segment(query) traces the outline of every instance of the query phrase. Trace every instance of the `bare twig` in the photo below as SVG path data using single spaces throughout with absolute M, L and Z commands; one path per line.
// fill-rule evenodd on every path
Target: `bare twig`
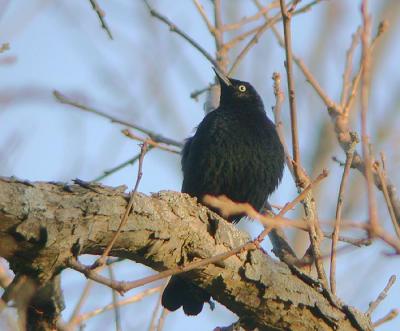
M 122 124 L 123 125 L 137 130 L 148 135 L 152 139 L 157 142 L 161 142 L 170 145 L 178 147 L 183 147 L 183 143 L 166 137 L 137 125 L 123 120 L 118 119 L 104 112 L 87 106 L 75 101 L 71 100 L 67 98 L 57 90 L 54 90 L 53 93 L 54 97 L 61 103 L 70 105 L 87 112 L 92 113 L 107 119 L 114 123 Z
M 180 150 L 172 149 L 157 142 L 150 138 L 144 138 L 140 137 L 132 132 L 128 129 L 121 130 L 124 135 L 132 139 L 146 143 L 151 146 L 162 150 L 176 154 L 180 155 Z
M 272 77 L 274 82 L 273 87 L 275 98 L 275 104 L 273 108 L 273 111 L 276 129 L 280 140 L 284 148 L 284 151 L 286 164 L 292 175 L 294 176 L 293 171 L 293 165 L 292 160 L 289 153 L 285 138 L 284 133 L 283 123 L 281 119 L 281 112 L 282 106 L 284 99 L 284 95 L 281 89 L 280 84 L 280 73 L 275 72 Z M 273 246 L 272 252 L 282 261 L 288 264 L 297 262 L 297 257 L 294 251 L 288 242 L 284 232 L 280 228 L 275 228 L 270 232 L 269 236 L 271 243 Z
M 98 182 L 109 176 L 118 171 L 129 165 L 133 165 L 136 161 L 138 161 L 140 157 L 140 153 L 138 153 L 138 154 L 124 162 L 110 169 L 106 170 L 104 170 L 102 175 L 99 176 L 91 181 Z M 149 152 L 153 147 L 151 146 L 149 146 L 148 151 Z
M 160 287 L 157 287 L 145 290 L 144 291 L 133 296 L 117 302 L 117 304 L 119 307 L 140 301 L 141 300 L 145 297 L 161 291 L 163 287 L 159 286 Z M 85 321 L 93 317 L 110 310 L 115 308 L 115 304 L 113 303 L 103 307 L 78 316 L 74 323 L 75 325 L 79 325 L 83 323 Z
M 121 325 L 120 311 L 120 307 L 118 304 L 117 296 L 117 292 L 115 290 L 111 289 L 112 295 L 112 303 L 114 307 L 113 310 L 114 310 L 115 328 L 116 331 L 120 331 L 122 330 Z M 115 278 L 112 265 L 108 265 L 107 267 L 111 281 L 113 281 L 116 279 Z
M 347 117 L 354 103 L 360 81 L 361 81 L 362 73 L 364 69 L 363 67 L 363 63 L 362 60 L 359 69 L 357 73 L 353 79 L 350 94 L 345 102 L 342 106 L 343 106 L 343 115 Z M 386 21 L 382 21 L 379 26 L 376 34 L 370 44 L 370 51 L 372 52 L 380 36 L 382 36 L 385 31 L 386 33 L 386 31 L 388 27 L 388 22 Z
M 109 28 L 104 18 L 105 17 L 105 13 L 101 8 L 97 2 L 97 0 L 89 0 L 100 21 L 102 27 L 107 33 L 110 39 L 113 39 L 113 37 Z
M 221 210 L 222 214 L 239 214 L 244 213 L 248 216 L 254 219 L 257 219 L 263 222 L 268 227 L 257 237 L 256 241 L 261 242 L 269 232 L 271 228 L 278 226 L 292 226 L 301 229 L 306 229 L 309 227 L 303 222 L 289 223 L 284 220 L 279 220 L 284 214 L 290 210 L 305 198 L 311 189 L 323 179 L 327 177 L 328 173 L 325 169 L 317 178 L 313 181 L 293 200 L 285 205 L 276 216 L 272 217 L 258 213 L 251 205 L 244 203 L 227 203 L 232 200 L 225 197 L 222 202 L 220 198 L 207 196 L 203 199 L 206 203 Z
M 383 324 L 392 320 L 398 316 L 400 312 L 399 309 L 392 309 L 387 315 L 373 323 L 373 327 L 376 328 Z
M 163 308 L 163 309 L 160 316 L 157 326 L 157 331 L 162 331 L 163 329 L 166 317 L 168 315 L 169 311 L 167 309 Z
M 201 16 L 206 24 L 207 27 L 209 31 L 212 35 L 215 35 L 215 28 L 209 19 L 202 5 L 199 1 L 200 0 L 193 0 L 194 3 Z
M 65 326 L 65 329 L 69 329 L 75 324 L 75 320 L 78 318 L 80 311 L 82 308 L 86 300 L 89 296 L 90 289 L 91 289 L 94 283 L 90 278 L 86 283 L 84 288 L 78 301 L 74 308 L 73 312 L 70 317 L 68 322 Z
M 350 87 L 351 87 L 350 80 L 352 72 L 352 65 L 354 52 L 360 40 L 361 31 L 361 27 L 359 27 L 352 37 L 352 41 L 350 46 L 346 53 L 346 61 L 345 68 L 343 76 L 343 83 L 342 87 L 341 100 L 340 104 L 342 109 L 344 109 L 346 101 L 347 101 Z
M 223 30 L 226 31 L 236 30 L 241 28 L 246 24 L 256 21 L 260 18 L 266 13 L 270 10 L 279 6 L 277 2 L 273 2 L 269 4 L 268 4 L 263 7 L 259 8 L 259 10 L 253 15 L 248 17 L 244 17 L 237 22 L 236 23 L 226 24 L 223 26 Z
M 206 266 L 209 264 L 215 263 L 226 259 L 232 256 L 250 249 L 255 249 L 258 247 L 254 242 L 250 241 L 232 250 L 201 260 L 190 263 L 185 266 L 180 266 L 161 272 L 157 274 L 145 277 L 138 280 L 128 282 L 120 281 L 113 281 L 96 273 L 91 266 L 86 266 L 75 259 L 69 259 L 67 262 L 68 267 L 80 272 L 90 279 L 114 289 L 121 294 L 121 295 L 130 290 L 164 278 Z
M 166 280 L 162 290 L 161 289 L 160 294 L 155 307 L 154 308 L 149 326 L 148 331 L 155 331 L 156 329 L 156 319 L 157 319 L 159 315 L 159 311 L 161 307 L 161 300 L 162 294 L 165 288 L 168 283 L 170 278 L 166 279 Z M 161 319 L 161 316 L 160 317 Z
M 148 146 L 146 142 L 144 142 L 141 147 L 141 154 L 140 152 L 138 171 L 136 182 L 134 188 L 130 194 L 130 199 L 123 216 L 119 226 L 112 239 L 104 251 L 101 257 L 95 261 L 93 265 L 92 264 L 92 269 L 96 268 L 104 264 L 106 258 L 111 250 L 123 227 L 126 223 L 131 210 L 133 205 L 135 195 L 137 191 L 140 181 L 142 177 L 142 168 L 144 157 L 147 151 Z
M 361 10 L 363 19 L 363 26 L 361 38 L 362 42 L 362 66 L 363 68 L 362 73 L 361 96 L 361 136 L 363 157 L 365 161 L 365 174 L 367 185 L 368 205 L 369 217 L 371 225 L 371 229 L 370 236 L 373 237 L 375 230 L 379 228 L 377 213 L 376 199 L 373 185 L 372 168 L 372 164 L 367 127 L 367 117 L 370 82 L 370 68 L 371 64 L 370 55 L 370 43 L 369 41 L 371 33 L 371 18 L 368 13 L 368 0 L 362 0 Z
M 282 144 L 284 148 L 285 158 L 286 164 L 294 179 L 293 161 L 289 153 L 288 148 L 284 134 L 283 122 L 281 118 L 281 113 L 282 105 L 284 100 L 284 96 L 282 91 L 280 87 L 281 78 L 279 73 L 275 72 L 273 74 L 274 85 L 275 105 L 273 108 L 274 120 L 278 135 Z
M 272 18 L 264 23 L 257 31 L 253 37 L 244 47 L 234 61 L 228 73 L 228 75 L 235 71 L 237 67 L 244 58 L 245 56 L 250 50 L 253 46 L 257 44 L 261 36 L 267 29 L 271 27 L 275 24 L 280 20 L 281 16 L 279 13 Z
M 396 276 L 394 275 L 392 275 L 389 280 L 386 286 L 385 287 L 376 299 L 370 303 L 367 312 L 368 315 L 371 315 L 379 305 L 387 296 L 388 292 L 390 289 L 394 284 L 396 280 Z
M 150 5 L 147 0 L 143 0 L 146 5 L 151 15 L 152 16 L 158 19 L 167 25 L 171 31 L 176 33 L 186 40 L 188 42 L 204 56 L 213 66 L 218 67 L 218 64 L 210 54 L 198 43 L 194 40 L 182 30 L 179 28 L 166 17 L 162 15 L 153 8 Z
M 378 175 L 380 179 L 382 188 L 382 190 L 388 209 L 393 226 L 398 237 L 399 239 L 400 237 L 400 226 L 397 222 L 395 213 L 392 202 L 390 198 L 388 190 L 386 177 L 387 177 L 385 168 L 384 164 L 385 164 L 384 160 L 383 153 L 381 153 L 382 169 L 379 164 L 380 163 L 375 162 L 374 167 L 375 171 Z
M 336 211 L 336 215 L 334 229 L 332 234 L 331 251 L 330 281 L 330 285 L 332 293 L 336 295 L 336 281 L 335 277 L 336 269 L 336 248 L 339 236 L 341 219 L 342 208 L 344 199 L 344 195 L 346 184 L 347 177 L 348 177 L 353 158 L 354 152 L 356 145 L 359 141 L 358 137 L 356 133 L 352 133 L 352 143 L 349 149 L 346 154 L 346 161 L 340 186 L 338 196 Z
M 285 44 L 286 61 L 285 63 L 287 75 L 287 84 L 289 100 L 290 112 L 291 125 L 292 137 L 292 151 L 294 163 L 293 167 L 296 179 L 301 187 L 302 185 L 302 181 L 301 174 L 299 170 L 300 164 L 301 164 L 298 135 L 297 112 L 295 94 L 294 78 L 293 71 L 292 49 L 291 34 L 291 14 L 288 10 L 285 4 L 285 0 L 280 0 L 280 4 L 283 21 Z

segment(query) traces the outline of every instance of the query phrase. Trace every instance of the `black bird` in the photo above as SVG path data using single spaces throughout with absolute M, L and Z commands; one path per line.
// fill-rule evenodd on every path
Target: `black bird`
M 261 98 L 252 85 L 247 82 L 229 78 L 219 71 L 214 69 L 221 87 L 220 103 L 218 108 L 206 115 L 198 127 L 193 137 L 187 139 L 183 149 L 181 162 L 183 173 L 183 179 L 182 192 L 198 198 L 201 203 L 203 195 L 225 195 L 236 202 L 248 202 L 257 210 L 261 209 L 268 196 L 276 189 L 282 177 L 284 165 L 284 150 L 276 131 L 274 123 L 267 117 Z M 162 298 L 162 306 L 173 312 L 182 306 L 184 311 L 187 315 L 196 315 L 200 313 L 204 303 L 210 301 L 210 295 L 204 290 L 178 276 L 173 276 L 164 291 Z M 229 221 L 234 223 L 238 222 L 243 215 L 230 216 Z

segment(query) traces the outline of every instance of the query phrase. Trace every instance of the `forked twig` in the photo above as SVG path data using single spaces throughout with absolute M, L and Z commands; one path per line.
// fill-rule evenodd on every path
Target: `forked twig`
M 144 142 L 141 147 L 141 154 L 140 152 L 138 171 L 136 182 L 134 188 L 131 192 L 129 202 L 126 209 L 119 226 L 113 237 L 110 242 L 107 246 L 100 258 L 95 261 L 91 267 L 93 269 L 103 265 L 113 246 L 127 221 L 133 205 L 134 200 L 140 181 L 142 177 L 142 168 L 144 157 L 147 151 L 148 147 L 147 142 Z
M 340 185 L 338 196 L 334 229 L 332 234 L 331 251 L 330 279 L 330 285 L 332 293 L 336 295 L 336 276 L 335 278 L 336 270 L 336 251 L 337 243 L 339 238 L 341 219 L 342 208 L 344 200 L 344 194 L 346 186 L 346 181 L 350 171 L 351 165 L 353 160 L 354 152 L 356 145 L 359 141 L 358 137 L 356 133 L 352 133 L 352 144 L 346 154 L 346 160 L 342 178 Z
M 394 284 L 396 280 L 396 276 L 394 275 L 392 275 L 389 280 L 386 286 L 385 287 L 375 300 L 370 303 L 367 312 L 368 315 L 371 315 L 374 311 L 379 305 L 387 296 L 388 293 L 390 289 Z

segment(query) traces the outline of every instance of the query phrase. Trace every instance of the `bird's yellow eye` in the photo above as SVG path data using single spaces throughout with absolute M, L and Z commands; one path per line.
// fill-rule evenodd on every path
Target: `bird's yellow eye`
M 246 90 L 246 86 L 244 85 L 240 85 L 238 88 L 240 92 L 245 92 Z

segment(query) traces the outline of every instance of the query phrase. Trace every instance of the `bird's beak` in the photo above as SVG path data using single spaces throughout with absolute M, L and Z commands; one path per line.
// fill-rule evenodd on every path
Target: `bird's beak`
M 222 87 L 222 85 L 228 86 L 231 86 L 232 84 L 229 78 L 217 68 L 213 67 L 213 69 Z

